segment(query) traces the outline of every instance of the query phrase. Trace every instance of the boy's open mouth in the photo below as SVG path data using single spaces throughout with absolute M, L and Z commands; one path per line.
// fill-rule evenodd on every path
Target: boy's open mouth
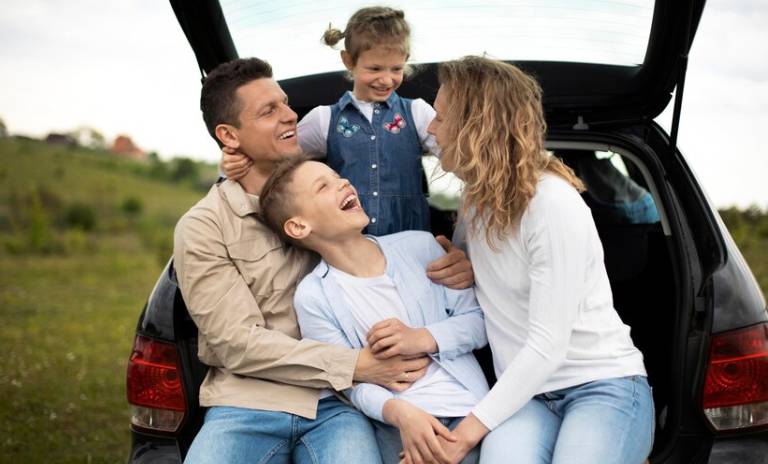
M 344 198 L 340 205 L 340 209 L 343 211 L 356 211 L 360 209 L 359 200 L 355 194 L 350 194 Z

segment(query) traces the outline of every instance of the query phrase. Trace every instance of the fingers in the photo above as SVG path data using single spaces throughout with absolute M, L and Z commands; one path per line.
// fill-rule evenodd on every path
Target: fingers
M 436 434 L 441 437 L 450 442 L 456 442 L 459 438 L 437 419 L 434 419 L 433 424 L 433 428 Z
M 454 249 L 450 252 L 433 261 L 427 266 L 427 271 L 432 272 L 439 271 L 449 267 L 463 260 L 466 260 L 466 257 L 463 251 L 458 249 Z
M 443 235 L 439 235 L 435 237 L 438 242 L 441 246 L 446 252 L 449 252 L 453 246 L 452 242 L 445 236 Z
M 473 270 L 469 269 L 471 270 L 461 272 L 457 274 L 440 279 L 433 279 L 430 277 L 433 281 L 437 283 L 445 286 L 449 288 L 458 290 L 467 288 L 471 286 L 474 282 L 474 275 Z
M 402 371 L 406 371 L 410 372 L 419 371 L 425 368 L 430 364 L 431 360 L 427 355 L 422 357 L 405 360 L 403 362 L 403 367 Z
M 386 339 L 391 338 L 399 332 L 396 329 L 390 326 L 379 329 L 374 332 L 369 332 L 367 342 L 371 347 L 372 351 L 376 352 L 378 350 L 374 346 L 379 343 Z

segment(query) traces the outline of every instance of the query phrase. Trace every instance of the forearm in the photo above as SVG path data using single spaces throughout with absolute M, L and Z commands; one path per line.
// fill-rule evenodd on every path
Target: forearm
M 476 311 L 453 316 L 439 322 L 431 324 L 426 327 L 436 342 L 437 346 L 437 353 L 441 359 L 452 359 L 476 349 L 481 348 L 487 344 L 487 339 L 483 316 L 478 306 Z

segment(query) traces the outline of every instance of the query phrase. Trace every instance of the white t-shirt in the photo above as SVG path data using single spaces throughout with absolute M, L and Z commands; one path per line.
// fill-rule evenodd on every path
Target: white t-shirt
M 406 310 L 394 283 L 388 275 L 366 278 L 356 277 L 331 267 L 331 275 L 337 281 L 343 297 L 351 309 L 354 322 L 354 328 L 361 340 L 365 340 L 371 327 L 381 320 L 397 318 L 407 325 L 411 326 Z M 437 417 L 462 417 L 468 415 L 479 399 L 437 363 L 433 361 L 428 368 L 426 375 L 417 381 L 407 390 L 399 393 L 393 392 L 395 397 L 406 401 Z
M 327 138 L 330 126 L 331 112 L 331 106 L 318 106 L 311 110 L 298 124 L 298 141 L 304 152 L 325 155 L 327 150 Z M 411 112 L 414 120 L 414 124 L 422 146 L 425 152 L 435 152 L 435 147 L 434 137 L 427 133 L 427 128 L 435 115 L 435 111 L 424 99 L 414 99 L 411 105 Z M 373 120 L 374 102 L 365 102 L 359 100 L 349 91 L 353 103 L 369 122 Z
M 498 381 L 487 395 L 473 410 L 473 414 L 490 429 L 495 428 L 521 408 L 535 395 L 602 379 L 646 374 L 641 353 L 632 343 L 629 326 L 624 325 L 613 306 L 611 289 L 604 263 L 602 246 L 590 211 L 576 190 L 559 176 L 546 172 L 538 182 L 535 195 L 522 216 L 518 228 L 495 242 L 496 251 L 487 244 L 484 231 L 468 232 L 466 238 L 476 280 L 476 295 L 485 315 L 486 327 Z

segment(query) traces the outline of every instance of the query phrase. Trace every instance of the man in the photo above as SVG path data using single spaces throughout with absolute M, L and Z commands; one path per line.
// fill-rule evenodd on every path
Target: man
M 259 192 L 278 161 L 300 153 L 296 138 L 296 114 L 287 106 L 287 98 L 273 78 L 269 64 L 254 58 L 224 63 L 208 75 L 201 92 L 201 107 L 206 126 L 219 145 L 236 149 L 250 157 L 254 166 L 239 182 L 226 180 L 218 184 L 177 223 L 174 239 L 174 263 L 182 296 L 199 330 L 199 358 L 210 367 L 200 390 L 200 405 L 209 407 L 204 424 L 186 456 L 189 463 L 212 462 L 378 462 L 379 456 L 369 421 L 358 412 L 333 396 L 319 400 L 322 387 L 338 391 L 351 387 L 353 380 L 382 385 L 394 390 L 403 390 L 427 371 L 428 357 L 406 359 L 400 356 L 384 360 L 375 360 L 369 348 L 354 350 L 308 340 L 301 340 L 292 303 L 296 283 L 310 271 L 315 259 L 303 250 L 287 247 L 257 219 Z M 471 270 L 462 252 L 454 250 L 434 265 L 437 277 L 471 284 Z

